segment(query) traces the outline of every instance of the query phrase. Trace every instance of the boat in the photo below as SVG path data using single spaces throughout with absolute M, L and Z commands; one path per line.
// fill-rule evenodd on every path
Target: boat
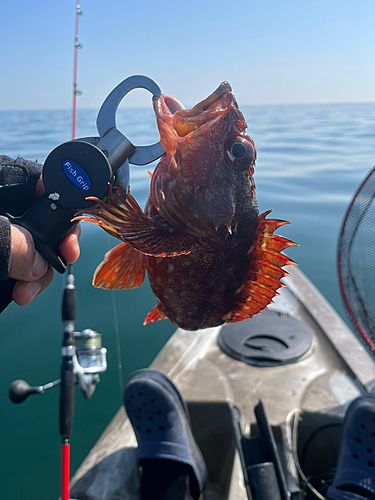
M 345 412 L 350 402 L 359 396 L 371 393 L 375 379 L 375 364 L 361 343 L 316 288 L 296 266 L 286 266 L 289 276 L 283 279 L 284 286 L 272 304 L 260 314 L 242 322 L 196 331 L 186 331 L 178 328 L 151 364 L 151 368 L 162 371 L 174 381 L 188 405 L 194 434 L 207 466 L 209 479 L 204 498 L 220 500 L 252 500 L 266 470 L 270 491 L 277 485 L 279 493 L 255 498 L 278 499 L 325 498 L 323 489 L 327 486 L 337 461 L 340 441 L 340 429 Z M 70 497 L 83 500 L 134 500 L 140 498 L 135 434 L 123 406 L 118 411 L 71 480 Z

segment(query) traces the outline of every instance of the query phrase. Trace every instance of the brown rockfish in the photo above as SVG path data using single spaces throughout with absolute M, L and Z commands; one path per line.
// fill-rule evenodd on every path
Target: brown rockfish
M 269 212 L 259 215 L 253 178 L 256 150 L 253 140 L 245 133 L 246 123 L 228 83 L 224 82 L 207 98 L 188 111 L 176 100 L 163 95 L 154 98 L 154 106 L 161 143 L 165 153 L 151 176 L 150 193 L 143 212 L 131 194 L 118 187 L 110 188 L 106 202 L 96 199 L 100 210 L 94 210 L 76 219 L 95 223 L 123 242 L 108 252 L 96 271 L 93 282 L 94 286 L 109 289 L 129 289 L 141 286 L 147 272 L 152 290 L 159 302 L 147 315 L 144 324 L 166 318 L 187 331 L 206 328 L 250 318 L 268 305 L 281 286 L 280 279 L 287 274 L 281 267 L 294 262 L 280 252 L 296 243 L 272 233 L 287 221 L 265 219 Z

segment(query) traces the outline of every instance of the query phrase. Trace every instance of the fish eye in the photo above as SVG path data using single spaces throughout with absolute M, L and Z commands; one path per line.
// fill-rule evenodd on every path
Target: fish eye
M 240 172 L 246 170 L 249 166 L 254 164 L 256 159 L 256 151 L 255 146 L 251 139 L 247 137 L 236 134 L 231 134 L 233 135 L 228 136 L 224 144 L 224 152 L 225 158 L 227 162 L 235 171 Z

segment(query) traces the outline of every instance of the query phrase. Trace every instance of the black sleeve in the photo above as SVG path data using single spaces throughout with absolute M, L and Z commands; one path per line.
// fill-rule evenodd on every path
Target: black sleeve
M 29 161 L 19 157 L 15 159 L 4 155 L 0 155 L 0 208 L 4 211 L 8 212 L 14 216 L 20 216 L 30 207 L 35 190 L 36 184 L 42 173 L 43 166 L 37 162 Z
M 8 279 L 11 250 L 11 229 L 9 219 L 2 214 L 8 213 L 14 216 L 20 216 L 28 209 L 31 204 L 34 195 L 36 184 L 42 173 L 43 166 L 39 163 L 26 160 L 20 157 L 14 159 L 4 155 L 0 155 L 0 313 L 12 301 L 12 291 L 16 280 Z
M 2 215 L 7 212 L 14 216 L 20 216 L 28 209 L 31 204 L 37 182 L 41 175 L 43 166 L 36 162 L 31 162 L 20 157 L 13 159 L 7 156 L 0 155 L 0 207 Z M 0 216 L 0 280 L 5 280 L 8 276 L 11 246 L 10 227 L 9 221 L 6 217 Z

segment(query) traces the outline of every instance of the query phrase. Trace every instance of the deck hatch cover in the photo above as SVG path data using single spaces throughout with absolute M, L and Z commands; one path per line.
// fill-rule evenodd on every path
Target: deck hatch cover
M 305 323 L 293 317 L 273 311 L 265 310 L 260 314 L 248 320 L 226 325 L 219 331 L 218 342 L 219 346 L 224 353 L 233 358 L 254 365 L 273 366 L 294 363 L 307 353 L 311 347 L 313 338 L 313 333 Z

